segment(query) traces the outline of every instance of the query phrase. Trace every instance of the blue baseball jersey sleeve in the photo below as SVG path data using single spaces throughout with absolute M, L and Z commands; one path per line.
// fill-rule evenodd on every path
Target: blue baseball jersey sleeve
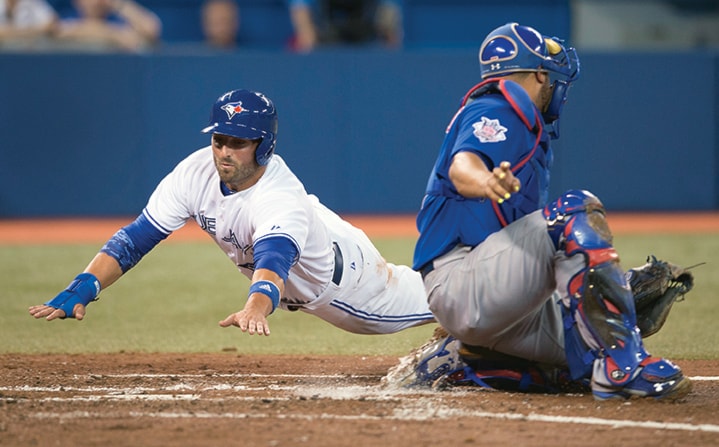
M 414 253 L 413 268 L 419 270 L 432 260 L 459 245 L 476 246 L 492 233 L 544 205 L 547 201 L 549 177 L 552 155 L 548 136 L 541 123 L 541 115 L 526 94 L 517 89 L 501 89 L 497 87 L 489 89 L 460 109 L 448 127 L 444 142 L 427 184 L 426 193 L 417 217 L 417 225 L 420 235 Z M 456 190 L 449 177 L 449 169 L 454 155 L 463 151 L 470 151 L 480 156 L 490 170 L 499 165 L 502 161 L 510 161 L 514 175 L 521 181 L 522 189 L 501 205 L 488 200 L 462 197 Z

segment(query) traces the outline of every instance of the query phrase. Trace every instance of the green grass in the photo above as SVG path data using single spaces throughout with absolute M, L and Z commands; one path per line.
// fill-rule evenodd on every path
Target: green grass
M 249 282 L 212 242 L 202 243 L 181 243 L 161 244 L 120 280 L 100 294 L 100 300 L 89 305 L 87 317 L 82 322 L 70 319 L 52 321 L 34 320 L 27 311 L 29 306 L 42 303 L 53 297 L 80 272 L 99 249 L 98 245 L 0 246 L 0 282 L 3 286 L 0 298 L 3 310 L 0 314 L 0 353 L 67 353 L 132 351 L 141 352 L 216 352 L 232 350 L 243 353 L 294 353 L 370 355 L 402 355 L 428 338 L 434 326 L 425 326 L 390 335 L 356 335 L 340 330 L 318 318 L 301 312 L 276 311 L 269 319 L 272 334 L 268 337 L 250 336 L 235 328 L 221 328 L 217 323 L 228 315 L 241 309 L 246 298 Z M 389 240 L 385 245 L 401 255 L 387 258 L 396 262 L 409 263 L 413 240 Z
M 270 337 L 248 336 L 236 328 L 220 328 L 217 321 L 242 308 L 249 283 L 215 245 L 208 243 L 169 243 L 160 245 L 114 285 L 103 292 L 99 301 L 90 305 L 86 320 L 35 320 L 26 312 L 29 306 L 47 301 L 63 288 L 80 272 L 99 249 L 99 245 L 0 246 L 0 304 L 0 353 L 169 352 L 222 352 L 281 354 L 286 353 L 367 355 L 403 355 L 423 342 L 432 332 L 434 324 L 389 335 L 357 335 L 346 333 L 308 314 L 277 311 L 269 319 L 272 333 Z M 653 235 L 617 237 L 616 244 L 625 267 L 643 264 L 648 253 L 686 265 L 708 262 L 695 270 L 696 285 L 685 301 L 676 304 L 664 329 L 646 341 L 649 351 L 672 358 L 719 358 L 719 333 L 717 329 L 719 276 L 719 235 Z M 377 246 L 390 262 L 410 264 L 414 240 L 410 238 L 375 239 Z
M 623 267 L 627 268 L 642 265 L 646 260 L 646 255 L 653 254 L 658 257 L 687 267 L 700 263 L 706 263 L 692 269 L 695 281 L 694 289 L 687 295 L 684 301 L 675 303 L 665 325 L 660 332 L 647 339 L 645 343 L 649 352 L 670 358 L 701 359 L 719 359 L 719 234 L 689 235 L 665 234 L 649 234 L 647 235 L 619 236 L 615 238 L 615 246 L 620 254 Z

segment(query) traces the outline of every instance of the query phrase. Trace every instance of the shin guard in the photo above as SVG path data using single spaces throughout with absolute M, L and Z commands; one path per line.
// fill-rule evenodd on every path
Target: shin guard
M 619 265 L 619 258 L 612 244 L 612 236 L 605 219 L 604 208 L 598 198 L 586 191 L 573 190 L 566 193 L 555 202 L 551 203 L 542 211 L 547 222 L 549 235 L 557 250 L 565 253 L 568 258 L 580 253 L 586 261 L 586 266 L 571 277 L 567 284 L 558 284 L 558 289 L 567 286 L 564 311 L 565 347 L 572 377 L 576 379 L 590 375 L 594 359 L 607 357 L 612 360 L 605 363 L 614 367 L 605 372 L 612 383 L 619 385 L 630 380 L 634 372 L 648 355 L 644 350 L 637 324 L 633 297 L 623 271 Z

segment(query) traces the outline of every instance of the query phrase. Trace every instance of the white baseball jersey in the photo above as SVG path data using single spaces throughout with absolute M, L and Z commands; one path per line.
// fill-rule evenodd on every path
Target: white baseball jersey
M 280 307 L 286 310 L 301 310 L 316 315 L 341 328 L 356 333 L 391 333 L 409 327 L 435 321 L 428 307 L 423 281 L 418 273 L 405 266 L 397 266 L 386 262 L 363 232 L 349 224 L 319 202 L 315 196 L 307 194 L 302 184 L 277 154 L 273 156 L 260 180 L 250 188 L 225 197 L 220 188 L 220 179 L 213 161 L 212 148 L 208 146 L 195 152 L 179 163 L 174 170 L 163 179 L 151 196 L 143 214 L 162 232 L 169 233 L 182 227 L 192 217 L 247 277 L 251 278 L 254 270 L 253 245 L 263 238 L 281 236 L 290 239 L 298 249 L 299 259 L 290 269 Z M 342 269 L 339 284 L 332 283 L 336 266 Z M 333 242 L 337 244 L 342 262 L 337 262 Z

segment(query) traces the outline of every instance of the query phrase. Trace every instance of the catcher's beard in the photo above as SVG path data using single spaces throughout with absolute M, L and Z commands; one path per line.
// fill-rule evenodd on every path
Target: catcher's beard
M 554 84 L 550 80 L 547 74 L 547 80 L 542 86 L 539 93 L 539 104 L 541 105 L 540 109 L 544 114 L 547 110 L 551 101 L 554 87 Z

